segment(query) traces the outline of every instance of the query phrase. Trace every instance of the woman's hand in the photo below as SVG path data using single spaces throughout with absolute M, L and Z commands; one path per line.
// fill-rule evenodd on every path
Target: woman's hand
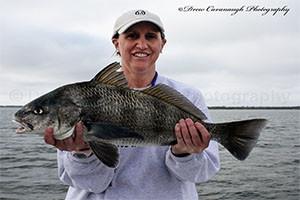
M 52 127 L 48 127 L 45 132 L 44 135 L 44 139 L 46 143 L 52 145 L 56 147 L 60 150 L 73 151 L 78 151 L 83 149 L 87 149 L 90 147 L 84 142 L 83 137 L 83 128 L 81 123 L 80 122 L 76 124 L 76 132 L 74 137 L 72 136 L 69 137 L 63 140 L 56 140 L 54 137 L 53 133 L 53 129 Z
M 182 119 L 177 123 L 175 127 L 175 131 L 177 142 L 177 144 L 171 147 L 171 149 L 172 153 L 176 156 L 185 155 L 183 154 L 199 153 L 203 152 L 203 150 L 207 148 L 209 144 L 211 136 L 204 126 L 200 123 L 198 122 L 194 123 L 191 119 L 187 118 L 186 120 Z

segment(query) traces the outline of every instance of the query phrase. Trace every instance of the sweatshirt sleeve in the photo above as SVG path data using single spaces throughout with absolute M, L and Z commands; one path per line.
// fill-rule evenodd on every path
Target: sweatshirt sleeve
M 177 157 L 172 154 L 170 148 L 166 154 L 166 164 L 170 172 L 174 174 L 178 179 L 183 181 L 198 182 L 204 182 L 212 178 L 215 173 L 219 170 L 220 166 L 219 167 L 218 147 L 218 143 L 214 141 L 210 141 L 209 147 L 199 154 L 192 154 L 185 157 Z
M 166 154 L 166 164 L 170 172 L 174 174 L 178 179 L 183 181 L 198 182 L 203 182 L 213 177 L 215 173 L 219 170 L 220 166 L 218 146 L 217 142 L 211 140 L 208 147 L 202 153 L 198 154 L 193 154 L 183 157 L 177 157 L 172 154 L 170 148 L 169 149 Z M 204 122 L 212 122 L 208 109 L 204 102 L 202 94 L 198 91 L 192 91 L 193 96 L 189 96 L 191 101 L 206 115 L 208 119 Z
M 77 158 L 73 156 L 70 152 L 58 150 L 57 154 L 58 158 L 58 173 L 59 177 L 64 183 L 69 185 L 72 187 L 77 188 L 91 192 L 96 193 L 100 193 L 106 190 L 110 184 L 114 175 L 114 169 L 107 167 L 98 160 L 94 154 L 88 158 Z

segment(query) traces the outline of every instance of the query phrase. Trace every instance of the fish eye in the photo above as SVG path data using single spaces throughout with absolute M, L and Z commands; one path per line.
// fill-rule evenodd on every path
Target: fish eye
M 33 110 L 33 113 L 37 115 L 40 115 L 44 113 L 42 112 L 44 112 L 42 108 L 37 108 Z

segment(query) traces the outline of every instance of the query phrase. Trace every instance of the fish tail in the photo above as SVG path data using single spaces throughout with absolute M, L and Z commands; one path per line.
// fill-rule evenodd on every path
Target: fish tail
M 257 142 L 261 131 L 265 126 L 268 120 L 264 119 L 250 119 L 252 120 L 247 120 L 231 122 L 227 123 L 213 124 L 216 126 L 211 130 L 212 138 L 220 143 L 236 158 L 239 160 L 245 160 L 248 156 Z

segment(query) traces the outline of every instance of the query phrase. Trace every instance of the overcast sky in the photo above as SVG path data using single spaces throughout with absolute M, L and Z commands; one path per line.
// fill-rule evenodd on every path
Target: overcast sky
M 299 54 L 300 39 L 299 17 L 300 9 L 299 0 L 153 0 L 145 2 L 138 0 L 118 1 L 78 0 L 0 0 L 0 60 L 1 74 L 0 105 L 22 105 L 37 97 L 67 83 L 90 80 L 101 68 L 118 59 L 113 56 L 114 49 L 110 39 L 114 23 L 117 17 L 128 10 L 139 8 L 151 11 L 159 15 L 165 26 L 167 42 L 166 46 L 157 63 L 157 69 L 159 73 L 193 86 L 202 91 L 207 105 L 247 106 L 288 106 L 300 104 L 300 71 Z M 235 8 L 241 11 L 213 11 L 213 8 Z M 189 8 L 198 9 L 190 12 Z

